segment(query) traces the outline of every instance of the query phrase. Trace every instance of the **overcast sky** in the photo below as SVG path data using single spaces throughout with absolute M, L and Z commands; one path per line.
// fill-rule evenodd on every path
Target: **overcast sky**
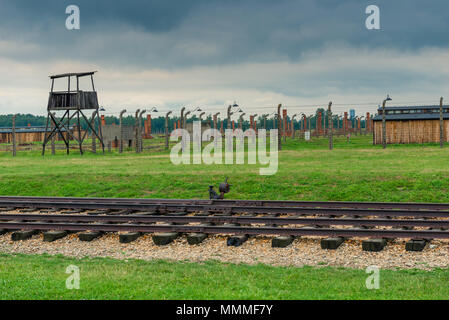
M 100 103 L 110 113 L 117 113 L 125 107 L 128 111 L 156 106 L 162 111 L 171 110 L 179 111 L 182 106 L 199 106 L 210 112 L 224 112 L 227 105 L 236 101 L 248 113 L 271 113 L 279 102 L 288 107 L 289 114 L 300 112 L 310 113 L 317 107 L 324 107 L 332 99 L 337 114 L 353 107 L 358 113 L 373 112 L 388 92 L 396 105 L 438 103 L 440 95 L 449 98 L 449 0 L 375 0 L 371 1 L 351 0 L 163 0 L 129 1 L 0 0 L 0 113 L 24 113 L 45 114 L 50 84 L 48 75 L 58 73 L 98 70 L 95 79 Z M 66 6 L 72 4 L 80 8 L 81 30 L 66 30 Z M 376 4 L 380 9 L 380 30 L 367 30 L 365 8 Z

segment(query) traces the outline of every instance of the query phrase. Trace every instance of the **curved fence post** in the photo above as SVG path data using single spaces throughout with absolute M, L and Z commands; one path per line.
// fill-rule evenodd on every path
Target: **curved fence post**
M 144 108 L 139 114 L 139 126 L 138 124 L 139 132 L 139 152 L 141 152 L 143 151 L 143 147 L 142 130 L 142 117 L 145 112 L 146 114 L 146 110 Z
M 135 152 L 138 153 L 139 153 L 139 139 L 138 134 L 139 136 L 139 131 L 138 127 L 139 127 L 138 123 L 139 119 L 139 115 L 140 109 L 137 109 L 135 113 Z
M 329 145 L 329 150 L 333 150 L 333 128 L 332 113 L 331 108 L 332 106 L 332 102 L 329 102 L 328 109 L 328 127 Z
M 123 151 L 123 131 L 122 122 L 123 114 L 127 112 L 125 108 L 124 110 L 121 111 L 119 117 L 119 126 L 120 134 L 119 149 L 119 153 L 122 153 Z
M 169 117 L 172 112 L 173 111 L 168 111 L 165 117 L 165 149 L 168 150 L 169 148 Z
M 96 153 L 96 136 L 94 132 L 92 130 L 92 152 L 95 153 Z M 92 114 L 92 121 L 91 119 L 92 127 L 96 126 L 95 125 L 95 119 L 96 113 L 99 111 L 95 110 Z

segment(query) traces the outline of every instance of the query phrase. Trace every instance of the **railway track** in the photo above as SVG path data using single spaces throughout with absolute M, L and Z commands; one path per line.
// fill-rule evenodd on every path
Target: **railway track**
M 3 233 L 13 231 L 24 232 L 29 235 L 44 231 L 83 232 L 126 232 L 138 235 L 143 233 L 198 234 L 203 235 L 202 239 L 211 234 L 216 234 L 240 236 L 263 235 L 287 237 L 285 243 L 289 244 L 294 237 L 308 236 L 327 237 L 339 245 L 347 238 L 369 238 L 380 243 L 380 248 L 386 244 L 385 239 L 403 238 L 415 242 L 420 241 L 421 251 L 427 242 L 433 239 L 449 239 L 449 204 L 409 203 L 314 202 L 294 201 L 205 200 L 177 199 L 124 199 L 82 198 L 18 197 L 0 197 L 0 208 L 38 210 L 53 208 L 60 209 L 93 210 L 109 210 L 108 214 L 21 214 L 0 213 L 0 229 Z M 128 214 L 116 214 L 124 211 Z
M 324 208 L 366 209 L 387 209 L 410 210 L 445 210 L 449 211 L 449 204 L 439 203 L 404 203 L 370 202 L 362 202 L 332 201 L 328 202 L 320 201 L 298 201 L 264 200 L 216 200 L 194 199 L 140 199 L 118 198 L 82 198 L 68 197 L 64 198 L 52 197 L 10 197 L 0 196 L 0 206 L 33 207 L 34 204 L 45 204 L 50 207 L 53 202 L 60 206 L 64 203 L 74 208 L 78 205 L 80 206 L 90 204 L 97 205 L 97 208 L 106 208 L 108 204 L 113 204 L 124 205 L 128 204 L 139 205 L 162 205 L 166 204 L 189 205 L 208 205 L 231 206 L 276 207 Z

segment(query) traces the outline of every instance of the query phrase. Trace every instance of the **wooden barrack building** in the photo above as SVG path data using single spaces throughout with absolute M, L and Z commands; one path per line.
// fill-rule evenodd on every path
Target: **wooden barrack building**
M 424 143 L 439 143 L 440 139 L 440 106 L 403 106 L 399 107 L 385 107 L 386 129 L 386 140 L 387 144 L 401 144 Z M 373 118 L 374 126 L 373 144 L 382 144 L 382 109 L 378 108 L 378 115 Z M 449 133 L 449 106 L 443 106 L 443 127 L 444 141 L 448 143 Z
M 15 127 L 16 140 L 18 144 L 27 144 L 35 142 L 42 142 L 44 138 L 46 130 L 46 126 L 27 126 L 23 127 Z M 13 127 L 0 127 L 0 143 L 12 143 L 13 139 L 12 137 Z M 76 126 L 70 126 L 69 129 L 72 135 L 77 135 L 77 130 Z M 55 140 L 57 141 L 62 140 L 60 135 L 55 135 Z M 66 130 L 64 127 L 61 131 L 65 134 Z M 51 129 L 47 129 L 47 133 L 49 133 Z M 81 131 L 84 133 L 84 130 Z

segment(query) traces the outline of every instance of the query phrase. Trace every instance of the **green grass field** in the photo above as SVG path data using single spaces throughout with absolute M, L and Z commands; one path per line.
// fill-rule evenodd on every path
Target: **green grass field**
M 88 154 L 82 156 L 72 153 L 69 157 L 63 154 L 40 156 L 40 152 L 20 152 L 16 158 L 3 152 L 0 156 L 0 195 L 118 197 L 171 198 L 208 198 L 208 185 L 218 185 L 228 175 L 232 187 L 228 199 L 262 199 L 383 201 L 449 202 L 449 145 L 442 149 L 435 145 L 411 145 L 389 146 L 385 151 L 379 146 L 371 146 L 371 136 L 352 137 L 350 144 L 342 137 L 336 138 L 334 151 L 327 150 L 327 140 L 323 138 L 307 142 L 289 139 L 279 156 L 279 170 L 274 176 L 259 176 L 260 165 L 172 165 L 167 153 Z M 364 288 L 365 270 L 330 268 L 287 268 L 264 266 L 231 265 L 214 262 L 203 264 L 178 263 L 159 261 L 154 262 L 101 260 L 75 260 L 61 257 L 21 256 L 1 255 L 0 260 L 0 297 L 4 299 L 44 299 L 69 298 L 98 299 L 141 298 L 164 299 L 375 299 L 437 298 L 447 299 L 449 295 L 449 270 L 421 271 L 382 271 L 382 289 L 371 291 Z M 73 291 L 65 289 L 65 267 L 70 264 L 79 265 L 82 271 L 82 289 Z
M 207 189 L 210 184 L 217 185 L 228 176 L 232 185 L 231 193 L 226 196 L 231 199 L 262 199 L 388 201 L 412 201 L 449 202 L 449 149 L 430 145 L 412 145 L 392 146 L 385 150 L 378 146 L 371 146 L 371 136 L 353 137 L 350 145 L 341 137 L 336 138 L 334 151 L 327 150 L 327 141 L 323 138 L 309 142 L 288 140 L 279 156 L 279 166 L 277 174 L 270 176 L 259 176 L 260 165 L 172 165 L 168 153 L 142 154 L 127 153 L 120 155 L 116 153 L 103 155 L 86 153 L 83 157 L 73 152 L 69 157 L 63 154 L 40 156 L 39 152 L 22 152 L 15 158 L 5 153 L 0 154 L 0 195 L 58 196 L 122 197 L 171 198 L 208 198 Z
M 410 270 L 391 271 L 387 270 L 380 270 L 380 290 L 368 290 L 364 284 L 368 275 L 362 270 L 324 267 L 320 268 L 304 267 L 304 268 L 238 265 L 210 262 L 199 264 L 180 262 L 150 261 L 118 261 L 110 259 L 83 259 L 79 260 L 58 256 L 48 256 L 0 255 L 0 299 L 7 299 L 449 299 L 449 270 L 422 271 Z M 76 265 L 80 271 L 80 289 L 66 290 L 66 280 L 69 274 L 64 273 L 69 265 Z

